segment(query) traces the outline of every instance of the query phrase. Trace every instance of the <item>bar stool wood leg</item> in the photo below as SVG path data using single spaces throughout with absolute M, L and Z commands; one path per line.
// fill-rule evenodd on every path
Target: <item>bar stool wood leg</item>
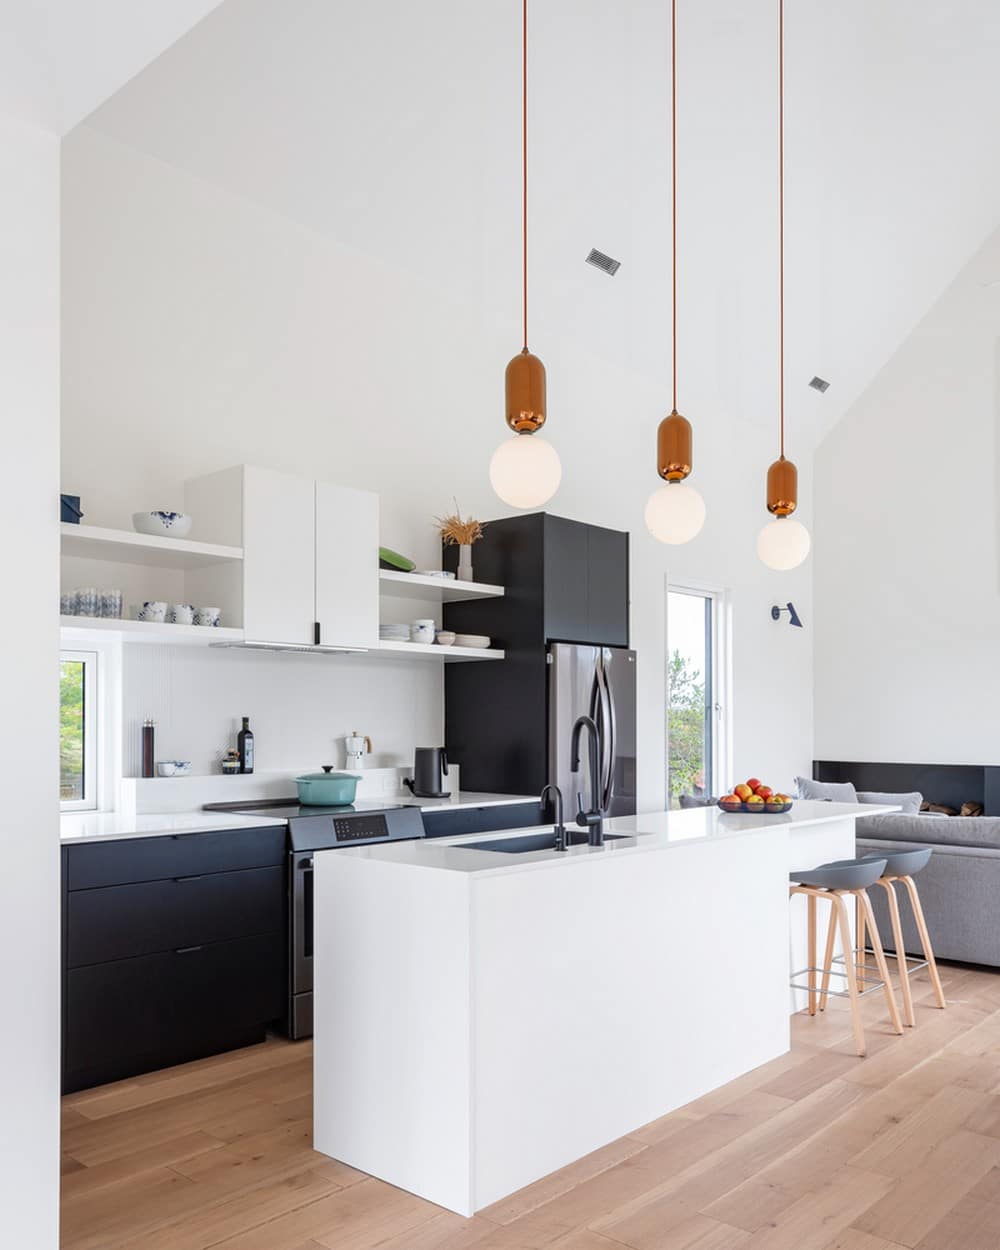
M 887 963 L 869 898 L 865 890 L 858 890 L 857 896 L 863 908 L 870 932 L 878 973 L 884 984 L 884 990 L 891 1021 L 895 1032 L 902 1035 L 903 1031 L 889 975 Z
M 817 936 L 816 930 L 817 912 L 817 901 L 814 895 L 810 894 L 807 899 L 808 931 L 808 1014 L 814 1017 L 816 1013 L 816 998 Z
M 848 973 L 846 980 L 849 994 L 855 1040 L 858 1056 L 865 1057 L 866 1047 L 861 1013 L 860 1000 L 856 979 L 850 972 L 849 964 L 852 957 L 853 946 L 847 909 L 843 895 L 832 890 L 829 895 L 838 920 L 845 963 L 845 969 Z
M 867 944 L 865 916 L 860 897 L 856 895 L 855 900 L 855 926 L 857 955 L 855 963 L 855 968 L 859 993 L 865 989 L 864 978 L 866 963 L 866 950 Z
M 837 910 L 831 903 L 829 918 L 826 944 L 823 965 L 823 971 L 819 1004 L 819 1010 L 825 1011 L 828 999 L 829 987 L 837 925 Z
M 895 946 L 897 968 L 899 976 L 906 1024 L 910 1027 L 915 1027 L 915 1017 L 905 948 L 903 940 L 900 913 L 894 884 L 891 880 L 882 879 L 877 883 L 885 890 L 886 894 Z
M 946 1008 L 946 1001 L 939 975 L 926 923 L 915 883 L 910 875 L 897 878 L 907 889 L 923 949 L 923 958 L 927 961 L 930 976 L 935 993 L 938 1007 L 942 1009 Z

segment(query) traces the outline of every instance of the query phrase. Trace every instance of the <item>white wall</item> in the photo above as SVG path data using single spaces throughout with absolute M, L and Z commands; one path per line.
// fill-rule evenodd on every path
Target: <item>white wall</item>
M 0 719 L 0 769 L 4 796 L 0 817 L 3 871 L 0 875 L 0 981 L 7 1010 L 0 1038 L 0 1096 L 4 1125 L 0 1138 L 0 1220 L 5 1244 L 32 1250 L 55 1250 L 58 1227 L 58 1093 L 60 1080 L 58 770 L 58 626 L 55 607 L 58 581 L 58 429 L 59 293 L 58 289 L 59 147 L 56 136 L 0 117 L 0 371 L 0 423 L 4 436 L 0 494 L 5 609 L 0 616 L 0 638 L 5 659 L 4 714 Z
M 379 492 L 383 543 L 430 564 L 438 553 L 431 521 L 457 497 L 462 509 L 489 518 L 503 513 L 487 482 L 488 456 L 502 437 L 502 375 L 507 360 L 518 348 L 515 283 L 510 307 L 447 291 L 83 128 L 69 137 L 64 150 L 64 490 L 81 494 L 89 523 L 123 525 L 137 508 L 175 506 L 184 478 L 242 460 L 347 482 Z M 811 759 L 811 571 L 770 574 L 755 559 L 755 534 L 764 521 L 764 475 L 773 453 L 774 363 L 760 317 L 773 312 L 773 273 L 766 247 L 748 248 L 736 229 L 721 241 L 698 234 L 690 247 L 705 266 L 691 318 L 707 335 L 688 330 L 682 382 L 697 429 L 697 483 L 709 502 L 707 527 L 697 541 L 680 550 L 662 547 L 645 534 L 643 500 L 658 482 L 653 465 L 656 427 L 668 401 L 666 291 L 646 273 L 620 288 L 608 284 L 600 315 L 634 324 L 645 318 L 663 318 L 663 368 L 655 378 L 590 351 L 576 326 L 541 313 L 532 341 L 548 366 L 550 433 L 564 460 L 564 483 L 550 511 L 633 532 L 633 642 L 640 654 L 640 801 L 646 809 L 662 806 L 664 789 L 664 590 L 666 577 L 730 589 L 735 620 L 735 773 L 757 772 L 784 786 Z M 492 268 L 509 261 L 516 276 L 516 222 L 494 256 L 490 225 L 477 217 L 467 223 Z M 324 732 L 370 728 L 347 702 L 322 720 Z M 808 628 L 801 632 L 770 621 L 770 604 L 794 599 Z M 210 725 L 240 713 L 245 703 L 229 692 L 204 710 Z M 397 715 L 394 667 L 378 694 L 387 716 Z M 809 454 L 801 448 L 803 517 L 810 520 Z M 771 191 L 765 167 L 755 188 L 761 207 Z M 399 203 L 392 231 L 407 230 L 407 206 Z M 441 675 L 423 672 L 421 678 L 437 700 Z M 661 168 L 651 168 L 650 181 L 666 197 Z
M 253 652 L 187 647 L 125 646 L 123 664 L 125 776 L 140 775 L 140 725 L 148 716 L 156 720 L 156 759 L 191 759 L 193 774 L 218 773 L 220 756 L 234 743 L 243 715 L 249 715 L 255 736 L 257 771 L 316 770 L 323 764 L 345 765 L 343 737 L 355 730 L 372 738 L 373 750 L 368 767 L 412 766 L 414 745 L 442 745 L 443 685 L 436 663 Z
M 994 764 L 1000 761 L 1000 666 L 997 661 L 1000 632 L 1000 467 L 998 365 L 1000 325 L 1000 231 L 991 236 L 818 451 L 816 474 L 816 745 L 820 758 Z

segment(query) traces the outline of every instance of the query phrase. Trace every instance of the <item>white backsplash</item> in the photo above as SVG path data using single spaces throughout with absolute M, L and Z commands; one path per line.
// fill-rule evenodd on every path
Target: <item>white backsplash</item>
M 242 716 L 248 716 L 255 736 L 257 773 L 291 776 L 329 764 L 342 769 L 345 761 L 343 738 L 354 731 L 372 738 L 371 769 L 412 767 L 414 747 L 443 745 L 443 672 L 440 662 L 394 661 L 383 657 L 315 655 L 176 646 L 125 645 L 123 665 L 124 745 L 123 774 L 129 778 L 141 773 L 141 726 L 146 717 L 156 721 L 155 759 L 190 759 L 194 775 L 219 774 L 219 761 L 226 748 L 235 745 Z
M 221 775 L 142 779 L 129 779 L 123 783 L 123 792 L 119 810 L 126 815 L 196 811 L 208 803 L 229 802 L 246 802 L 262 799 L 287 798 L 296 794 L 295 777 L 301 770 L 256 772 L 252 775 L 225 776 Z M 346 770 L 359 777 L 357 799 L 387 801 L 412 798 L 402 782 L 404 778 L 412 775 L 412 767 Z M 460 771 L 457 765 L 451 765 L 443 784 L 449 794 L 460 790 Z

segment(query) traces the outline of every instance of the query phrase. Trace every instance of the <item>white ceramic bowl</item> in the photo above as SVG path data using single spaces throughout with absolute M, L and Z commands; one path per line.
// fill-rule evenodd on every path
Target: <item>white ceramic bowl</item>
M 168 511 L 135 512 L 132 517 L 133 527 L 137 532 L 150 535 L 183 538 L 189 533 L 192 525 L 192 516 L 183 513 Z
M 487 636 L 459 634 L 455 636 L 455 645 L 461 647 L 486 649 L 490 647 L 491 642 L 491 638 Z
M 191 770 L 191 761 L 167 760 L 157 762 L 156 765 L 157 772 L 160 777 L 168 777 L 189 775 Z
M 452 646 L 456 641 L 457 635 L 452 631 L 441 630 L 437 632 L 436 639 L 438 645 L 445 646 Z

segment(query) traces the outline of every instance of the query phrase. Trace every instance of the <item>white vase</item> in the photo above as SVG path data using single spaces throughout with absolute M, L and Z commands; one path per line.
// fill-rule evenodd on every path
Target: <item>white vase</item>
M 474 580 L 472 562 L 471 556 L 472 548 L 471 544 L 460 544 L 459 559 L 457 574 L 457 579 L 470 582 Z

